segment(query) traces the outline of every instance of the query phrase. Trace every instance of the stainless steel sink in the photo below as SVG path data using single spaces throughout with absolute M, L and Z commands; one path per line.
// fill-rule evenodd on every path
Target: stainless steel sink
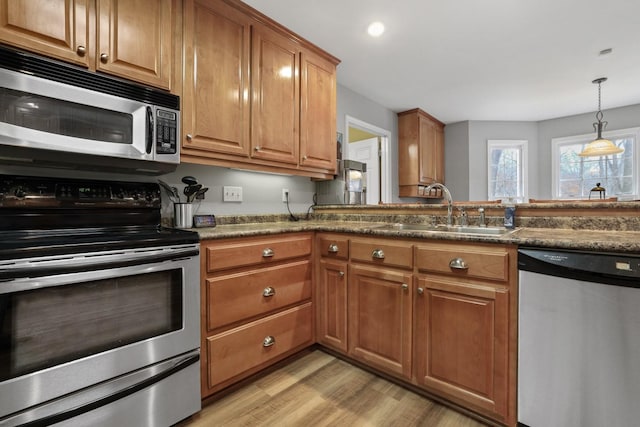
M 379 229 L 415 231 L 438 232 L 442 232 L 462 234 L 485 235 L 491 235 L 498 236 L 507 234 L 513 230 L 502 227 L 490 227 L 468 226 L 454 226 L 440 225 L 418 224 L 394 223 L 396 224 L 386 224 L 375 228 Z

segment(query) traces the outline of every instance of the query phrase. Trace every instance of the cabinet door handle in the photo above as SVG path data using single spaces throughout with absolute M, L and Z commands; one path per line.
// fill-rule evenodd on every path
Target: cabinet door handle
M 424 289 L 422 287 L 418 287 L 417 289 L 417 293 L 420 295 L 423 295 L 424 293 Z
M 77 47 L 76 51 L 78 55 L 82 57 L 85 56 L 86 52 L 86 47 L 81 45 Z
M 338 274 L 339 277 L 344 277 L 345 273 L 342 271 L 341 270 Z
M 409 287 L 408 284 L 404 283 L 403 283 L 401 287 L 402 287 L 402 289 L 406 291 L 406 289 L 407 291 Z
M 272 287 L 266 287 L 263 291 L 263 296 L 266 297 L 270 297 L 275 295 L 275 289 Z
M 304 160 L 307 160 L 308 158 L 309 157 L 305 155 L 301 158 Z
M 274 253 L 273 249 L 269 248 L 266 248 L 262 250 L 262 255 L 264 258 L 273 257 L 275 253 Z
M 256 146 L 254 149 L 254 151 L 258 152 L 259 150 L 260 152 L 261 148 L 260 146 Z
M 103 52 L 100 56 L 100 58 L 101 62 L 106 64 L 108 62 L 109 56 L 108 54 L 104 53 Z
M 263 347 L 269 347 L 274 345 L 276 341 L 274 336 L 268 336 L 264 338 L 263 343 Z
M 191 141 L 193 138 L 191 134 L 186 134 L 186 139 L 189 141 Z
M 449 264 L 450 268 L 460 270 L 466 270 L 469 268 L 465 261 L 461 258 L 455 258 L 451 260 Z
M 338 246 L 335 244 L 330 244 L 328 248 L 328 252 L 331 253 L 337 253 L 339 250 Z
M 384 259 L 385 257 L 384 251 L 381 249 L 374 249 L 372 253 L 372 258 L 377 259 Z

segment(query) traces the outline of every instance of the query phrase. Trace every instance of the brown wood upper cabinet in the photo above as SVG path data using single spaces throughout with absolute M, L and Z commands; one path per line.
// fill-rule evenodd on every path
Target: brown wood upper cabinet
M 430 197 L 424 193 L 424 187 L 435 182 L 444 183 L 444 124 L 420 109 L 414 109 L 398 113 L 399 147 L 399 197 Z
M 38 1 L 0 0 L 0 41 L 51 57 L 115 75 L 165 89 L 172 89 L 173 49 L 177 8 L 177 0 L 60 0 Z
M 184 47 L 185 57 L 183 103 L 183 126 L 182 161 L 323 178 L 333 177 L 336 167 L 336 66 L 339 61 L 238 0 L 185 0 L 184 15 Z

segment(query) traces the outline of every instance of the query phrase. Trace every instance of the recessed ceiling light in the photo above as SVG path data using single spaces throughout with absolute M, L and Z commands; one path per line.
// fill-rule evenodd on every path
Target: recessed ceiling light
M 369 25 L 369 26 L 367 31 L 370 36 L 374 37 L 378 37 L 383 34 L 384 30 L 385 30 L 384 25 L 380 22 L 374 22 Z

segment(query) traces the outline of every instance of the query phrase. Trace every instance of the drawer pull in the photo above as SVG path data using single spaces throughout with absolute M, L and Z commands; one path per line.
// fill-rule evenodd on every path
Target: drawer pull
M 328 248 L 328 252 L 331 253 L 338 253 L 339 249 L 337 245 L 335 244 L 330 244 Z
M 417 289 L 417 293 L 420 295 L 423 295 L 424 293 L 424 289 L 422 287 L 418 287 Z
M 384 259 L 385 257 L 384 251 L 381 249 L 374 249 L 372 253 L 372 258 L 377 259 Z
M 466 270 L 469 268 L 465 261 L 461 258 L 455 258 L 451 260 L 449 264 L 450 268 L 460 270 Z
M 273 257 L 275 253 L 274 253 L 273 249 L 269 248 L 266 248 L 262 250 L 262 255 L 264 258 Z
M 407 284 L 403 283 L 401 287 L 402 287 L 402 289 L 406 291 L 407 289 L 408 291 L 409 286 Z
M 264 338 L 263 343 L 263 347 L 269 347 L 275 344 L 275 337 L 271 336 L 268 336 Z
M 272 287 L 266 287 L 263 291 L 263 296 L 266 297 L 270 297 L 275 295 L 275 289 Z

